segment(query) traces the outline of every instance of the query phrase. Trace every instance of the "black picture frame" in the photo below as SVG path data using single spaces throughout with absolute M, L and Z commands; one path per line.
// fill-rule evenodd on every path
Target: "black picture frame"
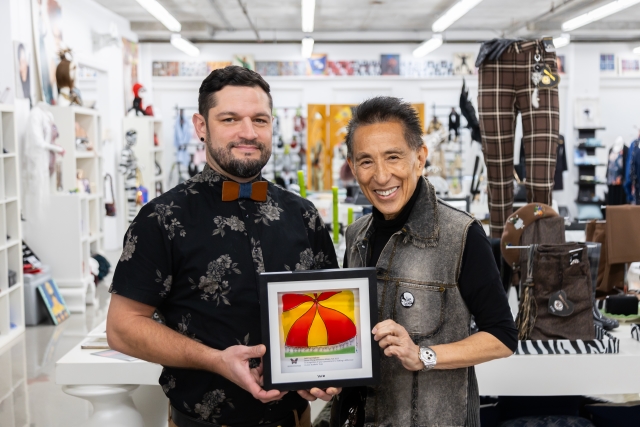
M 292 272 L 266 273 L 260 274 L 260 296 L 262 339 L 267 351 L 263 357 L 263 389 L 268 390 L 276 389 L 281 391 L 309 389 L 313 387 L 323 388 L 330 387 L 373 386 L 380 382 L 379 347 L 370 331 L 378 323 L 377 280 L 375 268 L 354 268 L 352 269 L 335 269 Z M 284 379 L 280 377 L 289 377 L 299 374 L 273 372 L 272 367 L 272 360 L 282 361 L 280 345 L 276 349 L 272 344 L 272 330 L 280 331 L 281 324 L 273 325 L 271 319 L 279 319 L 278 304 L 274 289 L 290 288 L 290 292 L 313 292 L 295 286 L 304 282 L 309 286 L 309 282 L 318 282 L 318 290 L 328 287 L 328 280 L 332 283 L 331 289 L 350 289 L 347 283 L 359 283 L 362 291 L 365 287 L 363 279 L 367 280 L 366 289 L 368 293 L 366 301 L 363 297 L 364 292 L 358 292 L 360 329 L 358 345 L 362 351 L 362 376 L 352 374 L 357 370 L 346 370 L 342 373 L 351 373 L 348 378 L 340 377 L 340 370 L 330 370 L 326 374 L 321 367 L 312 374 L 332 377 L 328 379 Z M 368 310 L 368 317 L 362 307 L 365 303 Z M 299 375 L 311 377 L 310 371 Z M 301 356 L 304 360 L 315 356 Z M 278 338 L 273 337 L 274 342 L 281 339 L 279 334 Z M 274 351 L 278 357 L 274 359 Z

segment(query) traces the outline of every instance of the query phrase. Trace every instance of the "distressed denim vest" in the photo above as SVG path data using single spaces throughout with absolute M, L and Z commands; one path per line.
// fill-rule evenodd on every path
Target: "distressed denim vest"
M 474 220 L 471 216 L 437 200 L 433 186 L 427 181 L 403 229 L 393 235 L 383 250 L 376 266 L 379 315 L 379 322 L 390 318 L 404 327 L 418 346 L 430 346 L 460 341 L 470 335 L 470 313 L 460 294 L 457 283 L 468 229 Z M 474 367 L 449 370 L 432 370 L 425 372 L 412 372 L 405 369 L 397 359 L 387 357 L 381 352 L 381 381 L 378 387 L 368 388 L 365 410 L 365 427 L 382 426 L 413 427 L 430 426 L 458 426 L 479 427 L 479 396 Z M 349 267 L 364 267 L 367 261 L 368 242 L 374 231 L 370 214 L 355 222 L 347 229 L 346 238 Z M 407 307 L 401 303 L 404 293 L 410 293 L 414 303 Z

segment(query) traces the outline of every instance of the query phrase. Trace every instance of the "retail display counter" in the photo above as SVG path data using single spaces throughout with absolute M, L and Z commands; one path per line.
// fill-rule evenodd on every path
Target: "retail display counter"
M 476 371 L 481 395 L 529 395 L 533 396 L 566 395 L 591 395 L 640 393 L 640 372 L 637 368 L 637 362 L 640 358 L 640 342 L 631 338 L 630 325 L 624 324 L 611 334 L 620 339 L 620 350 L 619 354 L 559 355 L 522 355 L 493 361 L 477 366 Z M 95 427 L 105 425 L 115 425 L 116 421 L 123 427 L 166 427 L 167 400 L 157 382 L 163 368 L 159 365 L 138 360 L 129 362 L 91 355 L 100 350 L 83 350 L 79 343 L 56 363 L 56 383 L 68 394 L 88 400 L 95 406 L 91 418 L 81 427 Z M 95 335 L 105 332 L 104 322 L 89 335 Z M 606 368 L 606 375 L 594 375 L 601 368 Z

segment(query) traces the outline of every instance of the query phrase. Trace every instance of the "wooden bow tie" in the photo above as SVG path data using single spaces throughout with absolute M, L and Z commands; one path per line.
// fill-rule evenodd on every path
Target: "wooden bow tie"
M 231 201 L 248 198 L 258 202 L 265 202 L 267 198 L 268 181 L 260 181 L 252 183 L 245 183 L 241 184 L 231 181 L 224 181 L 222 189 L 222 201 Z

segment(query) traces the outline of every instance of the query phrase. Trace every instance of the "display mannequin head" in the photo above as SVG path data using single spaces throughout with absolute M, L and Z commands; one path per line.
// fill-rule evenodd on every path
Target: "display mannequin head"
M 57 67 L 56 72 L 56 79 L 59 92 L 64 88 L 71 90 L 74 88 L 77 68 L 77 64 L 72 57 L 69 49 L 59 52 L 60 62 Z
M 199 91 L 199 113 L 194 114 L 193 123 L 198 137 L 206 143 L 208 164 L 215 170 L 239 182 L 247 182 L 257 177 L 270 158 L 272 143 L 272 100 L 268 83 L 256 72 L 237 66 L 230 66 L 222 69 L 214 70 L 203 82 Z

